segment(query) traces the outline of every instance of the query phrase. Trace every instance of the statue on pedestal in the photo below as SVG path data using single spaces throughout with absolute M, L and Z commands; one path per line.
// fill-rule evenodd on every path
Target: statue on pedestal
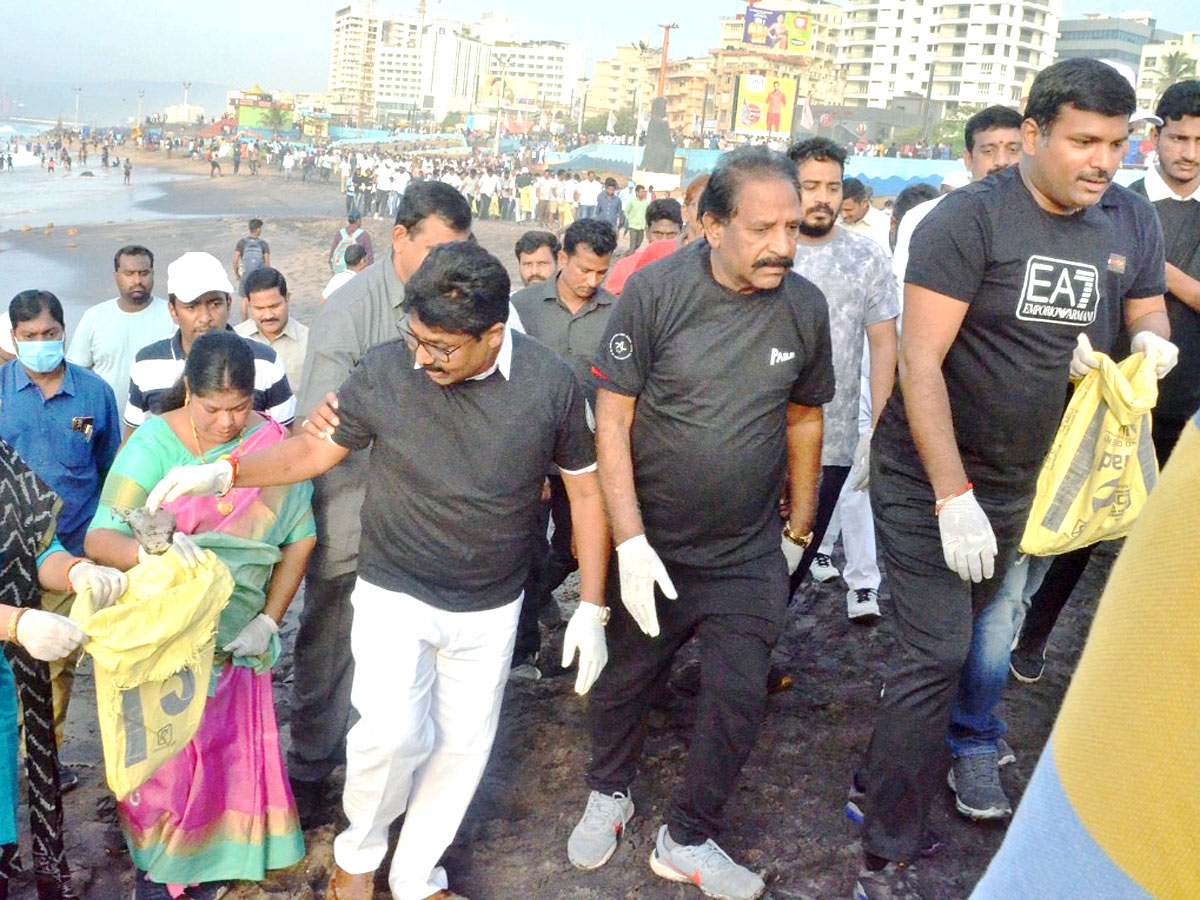
M 652 100 L 651 114 L 646 133 L 645 145 L 640 169 L 647 172 L 666 173 L 673 173 L 675 148 L 669 126 L 666 120 L 666 100 L 662 96 Z

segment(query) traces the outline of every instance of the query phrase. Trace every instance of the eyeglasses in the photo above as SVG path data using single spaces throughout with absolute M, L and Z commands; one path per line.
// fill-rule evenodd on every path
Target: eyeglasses
M 450 348 L 442 347 L 419 339 L 408 327 L 408 319 L 406 316 L 398 329 L 409 350 L 415 354 L 418 348 L 422 348 L 434 360 L 440 362 L 448 362 L 454 353 L 467 345 L 468 341 Z

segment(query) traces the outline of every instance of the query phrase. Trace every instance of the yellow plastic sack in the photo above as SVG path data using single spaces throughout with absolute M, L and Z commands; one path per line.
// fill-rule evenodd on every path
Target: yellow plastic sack
M 70 615 L 89 637 L 84 647 L 94 659 L 96 695 L 107 781 L 119 801 L 126 797 L 191 740 L 198 728 L 205 705 L 212 667 L 218 618 L 234 589 L 229 569 L 209 550 L 202 565 L 188 573 L 174 552 L 152 558 L 129 571 L 129 589 L 109 608 L 94 610 L 90 588 L 79 593 Z
M 1100 367 L 1088 373 L 1076 388 L 1039 475 L 1036 494 L 1019 548 L 1024 553 L 1037 556 L 1059 555 L 1100 541 L 1124 537 L 1137 517 L 1157 479 L 1158 467 L 1151 436 L 1151 412 L 1158 398 L 1154 360 L 1136 352 L 1118 365 L 1103 353 L 1096 353 Z

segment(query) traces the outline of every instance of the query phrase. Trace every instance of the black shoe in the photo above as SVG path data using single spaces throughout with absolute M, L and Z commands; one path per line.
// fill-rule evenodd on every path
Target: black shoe
M 1045 664 L 1045 647 L 1038 650 L 1023 650 L 1019 646 L 1012 650 L 1010 658 L 1010 671 L 1017 680 L 1023 683 L 1030 684 L 1037 683 L 1043 675 Z
M 80 779 L 77 772 L 74 768 L 64 765 L 60 765 L 59 770 L 59 781 L 60 793 L 65 794 L 75 789 L 80 784 Z
M 291 777 L 290 783 L 302 830 L 309 830 L 329 823 L 334 820 L 334 810 L 327 798 L 327 783 L 323 781 L 308 781 Z
M 863 868 L 860 872 L 852 894 L 853 900 L 927 900 L 930 896 L 923 888 L 914 870 L 906 864 L 889 862 L 884 868 L 877 870 Z

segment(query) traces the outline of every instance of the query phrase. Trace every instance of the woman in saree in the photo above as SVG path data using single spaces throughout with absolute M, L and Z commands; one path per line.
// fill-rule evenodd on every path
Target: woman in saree
M 171 549 L 186 559 L 192 543 L 214 552 L 233 574 L 234 591 L 218 622 L 212 686 L 197 733 L 188 745 L 118 805 L 119 819 L 137 869 L 136 900 L 185 897 L 201 900 L 216 896 L 227 880 L 261 880 L 267 870 L 291 866 L 304 855 L 303 839 L 282 758 L 274 709 L 271 670 L 280 653 L 278 626 L 299 585 L 315 539 L 309 483 L 287 487 L 231 491 L 222 497 L 191 498 L 165 505 L 175 513 L 177 532 Z M 85 545 L 96 559 L 123 570 L 134 567 L 144 551 L 114 510 L 143 507 L 149 491 L 172 466 L 204 463 L 270 446 L 288 436 L 283 426 L 252 411 L 255 359 L 246 341 L 228 330 L 200 336 L 189 354 L 182 379 L 164 403 L 162 413 L 136 430 L 118 455 L 106 481 Z
M 71 655 L 84 640 L 84 633 L 68 618 L 38 609 L 41 589 L 76 592 L 90 586 L 96 608 L 107 606 L 125 591 L 127 580 L 123 573 L 96 565 L 67 551 L 54 535 L 60 500 L 25 464 L 8 444 L 0 439 L 0 533 L 6 537 L 0 549 L 0 639 L 5 641 L 5 653 L 0 655 L 0 900 L 6 900 L 17 855 L 17 820 L 18 690 L 24 710 L 34 873 L 39 900 L 58 900 L 75 896 L 63 850 L 62 811 L 49 675 L 46 662 Z

